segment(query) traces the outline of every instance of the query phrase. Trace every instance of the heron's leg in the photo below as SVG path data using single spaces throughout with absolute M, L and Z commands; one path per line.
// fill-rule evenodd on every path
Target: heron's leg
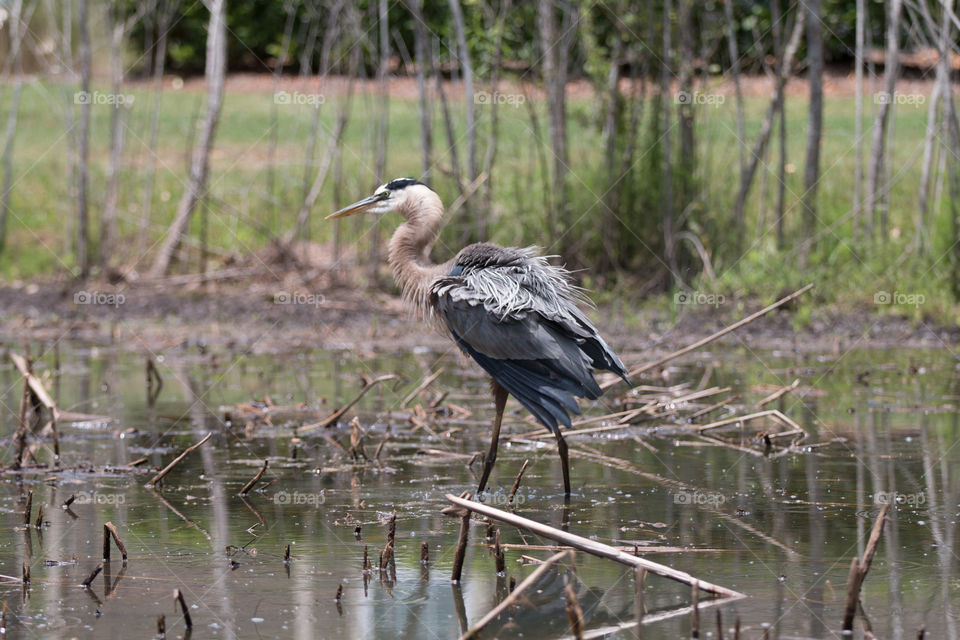
M 569 498 L 571 492 L 570 487 L 568 449 L 567 444 L 558 427 L 558 428 L 555 432 L 556 441 L 557 439 L 558 450 L 561 460 L 565 493 L 565 497 Z
M 491 386 L 494 397 L 496 414 L 490 448 L 486 459 L 478 490 L 478 495 L 484 491 L 489 476 L 492 470 L 497 455 L 499 435 L 504 411 L 508 395 L 507 391 L 495 381 L 491 380 Z

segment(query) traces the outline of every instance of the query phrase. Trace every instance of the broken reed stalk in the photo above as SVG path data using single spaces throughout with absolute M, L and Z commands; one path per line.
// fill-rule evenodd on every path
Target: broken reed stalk
M 695 581 L 691 589 L 691 601 L 692 605 L 691 618 L 691 638 L 699 638 L 699 625 L 700 621 L 699 616 L 699 590 L 698 585 Z
M 536 582 L 553 564 L 572 553 L 570 549 L 555 554 L 541 564 L 526 578 L 515 587 L 508 596 L 492 609 L 464 633 L 458 640 L 468 640 L 475 637 L 483 628 L 518 600 L 523 591 Z
M 159 472 L 148 482 L 148 486 L 156 486 L 181 460 L 208 441 L 213 436 L 213 432 L 208 432 L 201 440 L 187 448 L 164 468 L 164 469 Z
M 614 547 L 580 536 L 477 502 L 450 494 L 446 494 L 445 498 L 455 505 L 522 529 L 526 529 L 536 534 L 585 552 L 632 566 L 638 566 L 654 574 L 674 580 L 691 586 L 696 582 L 700 589 L 716 595 L 741 598 L 746 597 L 744 594 L 697 578 L 685 572 L 626 553 Z
M 778 399 L 787 393 L 797 388 L 799 384 L 799 378 L 797 378 L 789 385 L 781 388 L 762 399 L 756 403 L 756 407 L 762 407 L 765 405 Z
M 69 508 L 73 503 L 76 499 L 76 498 L 75 494 L 71 494 L 69 498 L 60 506 L 63 508 Z
M 10 358 L 24 379 L 24 392 L 20 409 L 20 421 L 16 434 L 17 449 L 16 468 L 21 467 L 27 432 L 26 417 L 27 397 L 31 394 L 39 404 L 46 408 L 50 414 L 56 464 L 59 464 L 60 452 L 57 425 L 59 414 L 59 410 L 44 386 L 41 380 L 34 375 L 31 370 L 31 365 L 28 359 L 11 352 Z
M 640 567 L 633 567 L 634 583 L 634 603 L 637 622 L 635 632 L 635 639 L 642 640 L 642 621 L 646 613 L 644 595 L 644 591 L 646 576 L 646 570 Z
M 31 581 L 31 569 L 30 565 L 25 562 L 22 565 L 22 577 L 21 582 L 25 585 L 29 585 Z
M 157 633 L 160 638 L 164 638 L 166 632 L 165 619 L 165 615 L 161 615 L 157 619 Z
M 860 597 L 861 587 L 869 569 L 883 533 L 883 529 L 889 509 L 889 504 L 884 504 L 872 528 L 865 548 L 863 557 L 859 559 L 853 558 L 848 576 L 846 599 L 842 631 L 847 632 L 852 632 L 857 607 Z
M 496 573 L 500 578 L 506 575 L 505 562 L 505 555 L 504 550 L 501 544 L 500 529 L 496 528 L 495 537 L 494 553 Z
M 425 565 L 429 564 L 429 545 L 427 540 L 423 540 L 421 544 L 420 553 L 420 561 L 421 565 Z
M 189 609 L 186 604 L 182 592 L 179 588 L 174 591 L 174 605 L 179 604 L 183 615 L 186 628 L 191 629 L 192 627 L 192 619 L 189 612 Z
M 628 379 L 660 366 L 676 358 L 686 354 L 714 341 L 735 330 L 759 318 L 773 310 L 789 302 L 810 290 L 815 286 L 811 283 L 772 304 L 742 319 L 715 333 L 694 343 L 665 356 L 659 359 L 628 371 Z M 618 383 L 620 379 L 615 379 L 601 385 L 602 390 L 608 388 Z
M 25 526 L 29 526 L 31 522 L 32 508 L 32 502 L 33 494 L 32 490 L 28 490 L 27 495 L 26 504 L 24 509 L 23 522 Z
M 469 529 L 470 525 L 471 513 L 468 508 L 458 510 L 455 514 L 460 516 L 460 525 L 451 577 L 452 583 L 459 583 L 461 579 L 464 560 L 467 546 Z M 469 492 L 463 492 L 458 500 L 463 500 L 469 502 L 471 495 Z M 448 494 L 449 499 L 455 497 Z
M 334 600 L 334 601 L 338 603 L 341 602 L 343 593 L 343 585 L 341 581 L 338 586 Z
M 299 434 L 322 427 L 327 427 L 334 423 L 359 401 L 370 389 L 380 383 L 397 378 L 396 374 L 387 374 L 370 380 L 364 380 L 364 384 L 354 399 L 323 420 L 315 423 L 299 427 L 294 431 Z
M 84 588 L 89 588 L 91 584 L 103 569 L 103 563 L 100 561 L 88 577 L 81 583 Z
M 572 583 L 566 582 L 564 589 L 566 602 L 565 609 L 570 625 L 572 634 L 576 640 L 582 640 L 584 635 L 584 625 L 583 612 L 578 600 L 575 589 Z
M 529 463 L 529 459 L 526 459 L 523 463 L 519 471 L 511 488 L 508 498 L 508 504 L 512 504 L 516 493 L 518 489 L 523 475 Z
M 37 517 L 34 523 L 34 527 L 39 530 L 43 527 L 44 505 L 40 504 Z
M 435 372 L 427 377 L 412 391 L 403 399 L 400 406 L 405 407 L 421 392 L 431 384 L 443 373 L 444 369 L 440 368 Z
M 291 561 L 291 545 L 287 544 L 285 547 L 283 561 L 285 564 L 289 564 Z
M 251 480 L 247 482 L 238 494 L 245 497 L 256 485 L 267 471 L 269 460 L 265 459 L 262 467 Z
M 368 545 L 364 545 L 364 551 L 363 560 L 362 573 L 369 573 L 372 571 L 372 567 L 371 563 L 369 559 L 369 552 Z

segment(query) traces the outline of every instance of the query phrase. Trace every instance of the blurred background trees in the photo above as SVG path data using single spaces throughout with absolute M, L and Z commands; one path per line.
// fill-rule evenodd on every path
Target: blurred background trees
M 513 244 L 540 244 L 583 272 L 585 285 L 640 297 L 658 291 L 693 289 L 769 294 L 814 278 L 828 284 L 819 294 L 832 301 L 874 290 L 924 287 L 942 293 L 947 307 L 960 297 L 957 138 L 952 79 L 957 67 L 950 0 L 707 1 L 439 0 L 304 0 L 182 3 L 177 0 L 7 0 L 2 6 L 0 102 L 5 117 L 0 208 L 0 273 L 12 278 L 62 273 L 130 280 L 139 274 L 210 273 L 258 260 L 308 268 L 307 244 L 321 246 L 335 275 L 378 287 L 384 230 L 372 219 L 341 227 L 316 223 L 317 217 L 395 176 L 412 175 L 429 181 L 454 211 L 437 255 L 443 259 L 465 242 L 488 239 Z M 226 65 L 210 62 L 222 46 Z M 38 244 L 52 255 L 33 255 Z

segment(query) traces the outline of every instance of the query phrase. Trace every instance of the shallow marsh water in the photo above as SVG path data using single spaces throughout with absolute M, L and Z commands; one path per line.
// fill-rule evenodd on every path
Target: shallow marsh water
M 194 638 L 454 638 L 504 597 L 508 582 L 495 574 L 482 523 L 474 522 L 461 586 L 449 582 L 458 522 L 440 514 L 447 494 L 476 489 L 466 457 L 417 454 L 426 448 L 467 455 L 486 449 L 492 408 L 485 379 L 455 355 L 430 352 L 357 356 L 349 352 L 239 354 L 188 344 L 168 350 L 157 364 L 164 385 L 153 408 L 146 403 L 144 355 L 139 351 L 66 342 L 60 345 L 60 373 L 53 374 L 54 354 L 35 344 L 36 368 L 64 410 L 111 416 L 115 421 L 62 424 L 63 473 L 6 473 L 0 486 L 0 506 L 6 533 L 0 540 L 0 574 L 19 577 L 23 563 L 31 564 L 31 586 L 0 581 L 0 599 L 7 601 L 8 638 L 151 638 L 159 615 L 166 614 L 167 638 L 185 634 L 170 594 L 180 587 L 191 610 Z M 668 370 L 669 378 L 649 384 L 730 385 L 748 405 L 769 393 L 757 385 L 782 385 L 800 377 L 801 387 L 775 404 L 811 432 L 810 442 L 838 441 L 821 449 L 771 460 L 720 447 L 690 446 L 668 428 L 651 433 L 649 428 L 569 438 L 571 448 L 628 461 L 626 468 L 575 455 L 570 463 L 575 494 L 564 509 L 559 462 L 553 446 L 502 442 L 489 500 L 500 507 L 521 463 L 531 460 L 516 500 L 519 514 L 608 543 L 683 549 L 648 557 L 750 596 L 720 607 L 727 638 L 737 616 L 747 638 L 758 638 L 769 624 L 771 638 L 839 638 L 849 560 L 860 552 L 882 501 L 892 500 L 891 519 L 863 589 L 863 610 L 879 638 L 913 638 L 921 625 L 932 638 L 958 638 L 957 520 L 960 515 L 960 389 L 957 357 L 948 351 L 856 351 L 823 357 L 720 347 Z M 574 579 L 589 630 L 634 619 L 632 573 L 616 563 L 577 553 Z M 491 625 L 489 637 L 552 638 L 569 632 L 562 593 L 564 571 L 549 572 L 528 599 L 534 603 Z M 689 637 L 690 615 L 665 615 L 689 603 L 689 588 L 649 575 L 645 592 L 648 613 L 665 613 L 663 621 L 645 626 L 645 639 Z M 423 395 L 425 404 L 436 395 L 473 413 L 414 430 L 400 400 L 439 366 L 445 370 Z M 292 431 L 354 397 L 362 377 L 396 372 L 402 379 L 373 387 L 338 428 L 307 431 L 296 442 Z M 146 467 L 161 467 L 209 430 L 216 435 L 174 469 L 159 492 L 144 487 L 151 474 L 105 471 L 147 455 Z M 115 557 L 88 590 L 78 586 L 100 560 L 102 524 L 115 523 L 131 556 L 126 567 Z M 360 415 L 370 456 L 389 430 L 379 464 L 355 465 L 323 435 L 348 445 L 351 415 Z M 397 511 L 396 578 L 360 573 L 365 544 L 375 565 L 386 538 L 386 520 Z M 271 425 L 249 424 L 234 405 L 267 397 L 276 405 L 309 404 L 314 413 L 278 415 Z M 6 358 L 0 371 L 5 432 L 13 432 L 21 390 L 21 380 Z M 507 550 L 507 573 L 520 580 L 534 569 L 519 563 L 521 554 L 545 559 L 549 550 Z M 25 492 L 32 489 L 34 510 L 45 504 L 41 531 L 21 525 Z M 261 485 L 244 500 L 236 495 L 267 458 L 271 462 Z M 638 469 L 683 483 L 696 491 L 679 491 L 634 473 Z M 517 410 L 506 421 L 509 435 L 535 430 Z M 701 637 L 716 637 L 715 609 L 701 611 Z M 502 526 L 503 543 L 543 542 Z M 583 409 L 597 416 L 617 409 L 610 400 Z M 430 563 L 420 564 L 420 544 L 429 543 Z M 78 496 L 69 511 L 57 507 L 72 494 Z M 36 458 L 49 463 L 50 451 L 41 446 Z M 4 463 L 10 463 L 13 449 L 7 440 Z M 293 559 L 282 561 L 288 543 Z

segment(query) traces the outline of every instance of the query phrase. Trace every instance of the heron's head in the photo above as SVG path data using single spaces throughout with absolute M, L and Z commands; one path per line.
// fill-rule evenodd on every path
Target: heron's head
M 439 204 L 439 197 L 431 189 L 421 182 L 413 178 L 399 178 L 378 187 L 373 194 L 346 207 L 326 217 L 329 220 L 348 216 L 364 212 L 369 212 L 381 214 L 395 212 L 402 214 L 408 220 L 419 212 L 427 201 L 435 201 Z

